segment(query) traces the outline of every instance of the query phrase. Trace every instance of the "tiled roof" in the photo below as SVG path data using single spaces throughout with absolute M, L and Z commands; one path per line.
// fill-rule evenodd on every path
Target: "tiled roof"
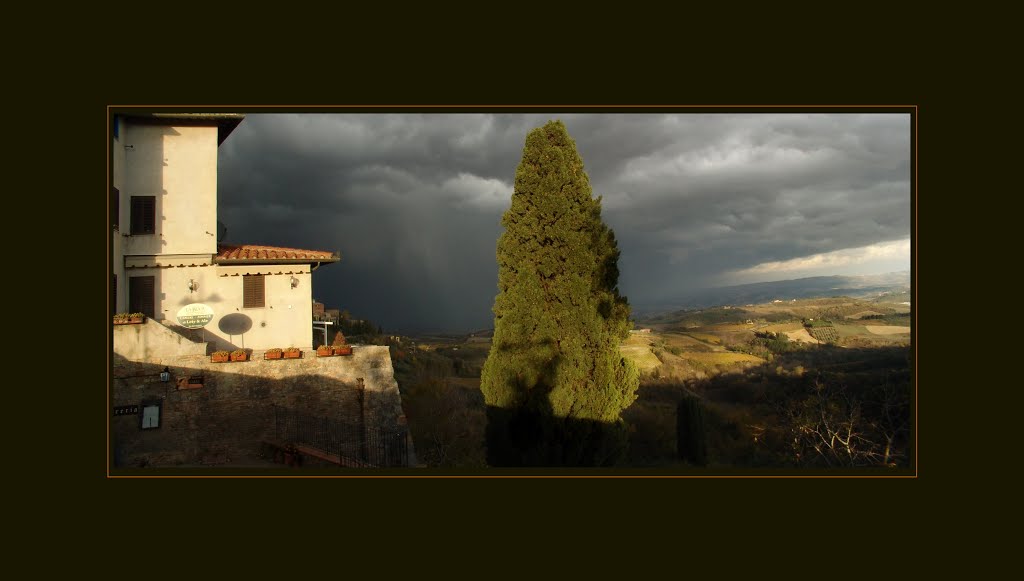
M 218 245 L 218 253 L 214 259 L 214 263 L 247 263 L 251 264 L 270 263 L 294 263 L 335 262 L 340 260 L 340 254 L 335 252 L 257 245 Z

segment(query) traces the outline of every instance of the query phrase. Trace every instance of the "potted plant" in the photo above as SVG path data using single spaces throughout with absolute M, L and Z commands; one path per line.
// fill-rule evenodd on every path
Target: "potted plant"
M 296 347 L 288 347 L 283 351 L 284 358 L 289 359 L 297 359 L 301 357 L 301 350 Z
M 343 333 L 339 331 L 335 336 L 333 341 L 332 348 L 334 355 L 352 355 L 352 348 L 348 345 L 345 337 Z
M 272 348 L 265 351 L 265 359 L 270 360 L 282 359 L 283 355 L 283 350 L 280 348 Z
M 317 356 L 322 357 L 333 356 L 333 351 L 332 347 L 325 345 L 320 345 L 317 349 Z
M 145 319 L 144 313 L 138 312 L 129 314 L 129 323 L 136 324 L 143 323 Z
M 243 361 L 243 362 L 247 360 L 247 352 L 243 349 L 237 349 L 232 351 L 230 355 L 230 359 L 232 362 Z
M 220 350 L 212 353 L 211 357 L 211 361 L 215 363 L 228 362 L 230 357 L 230 353 L 224 350 Z
M 113 316 L 113 324 L 118 325 L 128 324 L 129 318 L 129 313 L 118 313 Z

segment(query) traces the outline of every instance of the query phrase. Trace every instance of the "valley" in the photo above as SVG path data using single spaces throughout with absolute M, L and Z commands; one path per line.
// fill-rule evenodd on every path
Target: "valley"
M 622 414 L 631 431 L 627 466 L 696 469 L 679 458 L 676 433 L 677 407 L 687 396 L 699 399 L 704 409 L 709 469 L 820 467 L 905 466 L 909 465 L 911 385 L 911 310 L 908 295 L 882 294 L 869 299 L 845 297 L 815 298 L 676 311 L 636 320 L 636 326 L 619 350 L 639 367 L 642 377 L 637 400 Z M 479 387 L 481 369 L 490 349 L 489 330 L 466 335 L 427 335 L 389 339 L 395 370 L 419 456 L 427 465 L 445 467 L 485 467 L 486 410 Z M 840 427 L 856 437 L 845 447 L 834 443 Z

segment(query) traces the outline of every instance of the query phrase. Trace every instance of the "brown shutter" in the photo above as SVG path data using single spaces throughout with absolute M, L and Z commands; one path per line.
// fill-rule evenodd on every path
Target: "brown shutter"
M 243 275 L 243 308 L 260 308 L 265 306 L 265 286 L 264 275 Z
M 131 232 L 133 235 L 140 234 L 155 234 L 155 196 L 131 196 Z
M 141 312 L 152 319 L 155 315 L 155 299 L 154 288 L 155 276 L 138 276 L 129 278 L 129 313 Z

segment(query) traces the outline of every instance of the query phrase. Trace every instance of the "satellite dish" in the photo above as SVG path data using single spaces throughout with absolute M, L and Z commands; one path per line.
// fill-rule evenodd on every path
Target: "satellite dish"
M 218 220 L 217 223 L 217 244 L 223 243 L 226 238 L 227 228 L 222 222 Z

